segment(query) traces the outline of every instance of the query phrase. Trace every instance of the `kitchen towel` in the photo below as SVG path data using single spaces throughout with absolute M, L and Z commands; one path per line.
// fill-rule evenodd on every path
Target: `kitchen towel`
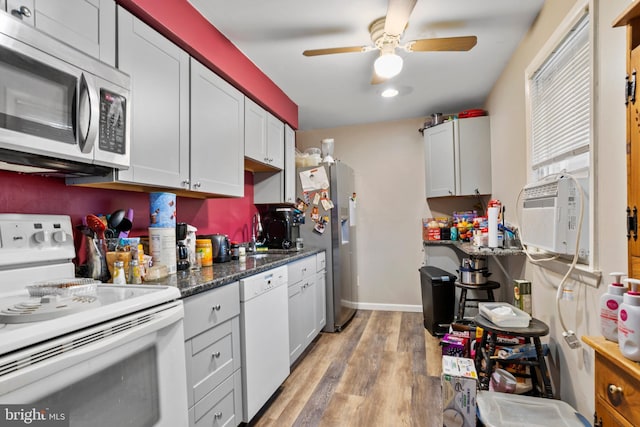
M 176 196 L 174 193 L 160 192 L 150 193 L 150 227 L 155 228 L 171 228 L 176 226 Z

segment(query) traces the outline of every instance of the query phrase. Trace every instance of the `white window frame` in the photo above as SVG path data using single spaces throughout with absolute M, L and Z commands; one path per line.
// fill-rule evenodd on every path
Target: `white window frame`
M 597 69 L 595 62 L 597 55 L 597 17 L 594 0 L 579 0 L 559 25 L 525 70 L 526 138 L 527 153 L 526 160 L 528 183 L 532 183 L 541 179 L 540 172 L 533 169 L 532 152 L 531 92 L 531 79 L 564 40 L 573 28 L 588 14 L 589 20 L 590 65 L 591 70 L 590 93 L 591 102 L 590 107 L 590 141 L 588 151 L 584 154 L 568 158 L 542 169 L 546 175 L 559 172 L 564 170 L 579 178 L 588 178 L 589 204 L 585 207 L 589 220 L 589 250 L 588 271 L 596 273 L 597 260 L 595 250 L 596 222 L 596 195 L 594 191 L 595 185 L 595 161 L 594 154 L 597 143 L 596 122 L 597 114 L 596 105 Z M 588 164 L 584 160 L 584 156 L 588 157 Z

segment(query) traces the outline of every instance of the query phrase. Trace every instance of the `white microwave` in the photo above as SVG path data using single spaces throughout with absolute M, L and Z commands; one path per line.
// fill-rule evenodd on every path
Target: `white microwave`
M 103 175 L 114 169 L 128 169 L 130 160 L 130 79 L 128 75 L 59 41 L 5 13 L 0 11 L 0 168 L 5 169 L 65 176 Z

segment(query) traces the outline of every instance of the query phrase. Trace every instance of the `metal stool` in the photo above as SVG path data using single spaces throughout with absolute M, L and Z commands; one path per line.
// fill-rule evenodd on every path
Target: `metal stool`
M 546 336 L 549 332 L 548 326 L 543 322 L 532 317 L 528 327 L 500 327 L 481 315 L 477 315 L 474 319 L 476 326 L 483 329 L 482 337 L 479 345 L 476 350 L 475 360 L 476 368 L 479 378 L 481 390 L 489 390 L 489 383 L 495 361 L 493 357 L 496 347 L 498 334 L 524 337 L 527 343 L 533 342 L 536 352 L 536 357 L 528 359 L 519 359 L 509 360 L 508 363 L 512 363 L 524 365 L 529 365 L 531 372 L 532 389 L 535 393 L 537 384 L 537 377 L 534 371 L 538 370 L 539 375 L 543 383 L 540 391 L 541 397 L 554 398 L 549 375 L 540 339 L 541 336 Z M 483 361 L 485 366 L 481 366 Z
M 495 302 L 493 290 L 500 287 L 500 282 L 488 281 L 484 284 L 468 284 L 457 282 L 455 282 L 455 286 L 461 289 L 458 309 L 457 320 L 464 320 L 464 313 L 468 302 Z M 467 290 L 480 291 L 486 291 L 487 294 L 487 298 L 467 298 Z

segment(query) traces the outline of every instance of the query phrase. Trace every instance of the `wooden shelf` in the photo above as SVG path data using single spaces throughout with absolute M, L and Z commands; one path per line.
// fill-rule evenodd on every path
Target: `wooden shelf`
M 640 0 L 636 0 L 627 7 L 627 9 L 622 12 L 614 21 L 612 25 L 614 27 L 618 27 L 625 26 L 629 25 L 631 21 L 635 19 L 640 17 Z

